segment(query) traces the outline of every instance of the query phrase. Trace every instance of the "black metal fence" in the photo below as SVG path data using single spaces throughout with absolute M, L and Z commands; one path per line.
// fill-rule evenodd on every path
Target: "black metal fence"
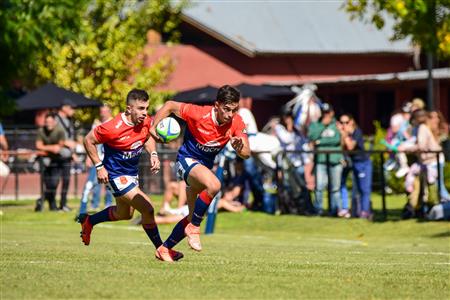
M 385 219 L 387 215 L 386 200 L 387 197 L 386 192 L 386 181 L 384 169 L 385 161 L 385 155 L 391 154 L 391 151 L 383 150 L 374 150 L 366 151 L 362 150 L 354 151 L 330 150 L 314 150 L 310 151 L 286 151 L 280 152 L 276 155 L 284 159 L 288 153 L 299 154 L 308 153 L 315 156 L 318 154 L 326 154 L 326 160 L 328 183 L 331 183 L 330 178 L 331 174 L 330 169 L 330 154 L 336 154 L 355 155 L 362 154 L 369 155 L 372 160 L 375 155 L 379 158 L 379 164 L 376 165 L 377 169 L 373 168 L 372 172 L 376 172 L 380 181 L 379 189 L 381 194 L 382 204 L 382 214 Z M 439 170 L 442 165 L 440 158 L 441 154 L 449 154 L 442 151 L 398 151 L 397 153 L 413 154 L 417 155 L 424 154 L 432 154 L 436 155 L 437 167 L 438 170 L 437 175 L 437 199 L 440 199 L 441 185 L 443 181 L 441 178 L 441 173 Z M 283 159 L 276 159 L 277 165 L 277 172 L 274 173 L 276 182 L 278 183 L 278 197 L 280 200 L 283 185 L 281 181 L 283 179 L 276 174 L 282 174 L 279 163 Z M 425 178 L 422 172 L 419 177 L 420 179 L 420 188 L 419 195 L 423 196 L 418 198 L 422 205 L 425 183 Z M 328 184 L 327 188 L 328 196 L 328 208 L 331 208 L 331 184 Z

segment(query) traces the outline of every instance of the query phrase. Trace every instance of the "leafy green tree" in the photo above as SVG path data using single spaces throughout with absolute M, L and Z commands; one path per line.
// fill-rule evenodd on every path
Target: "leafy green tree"
M 0 108 L 1 114 L 11 112 L 14 107 L 13 102 L 7 94 L 12 86 L 12 82 L 20 78 L 23 85 L 31 86 L 36 76 L 36 65 L 40 58 L 49 53 L 49 49 L 45 45 L 46 40 L 65 42 L 75 37 L 81 24 L 82 14 L 87 8 L 88 0 L 62 0 L 58 1 L 52 0 L 2 0 L 0 4 L 0 64 L 1 68 L 0 77 Z
M 358 18 L 361 20 L 372 22 L 378 29 L 384 28 L 386 16 L 393 17 L 395 23 L 393 28 L 394 32 L 392 39 L 397 40 L 411 37 L 413 42 L 418 45 L 427 52 L 446 58 L 450 56 L 450 0 L 351 0 L 347 0 L 345 4 L 345 10 L 350 13 L 353 19 Z
M 88 97 L 100 100 L 111 105 L 116 112 L 124 108 L 125 104 L 124 100 L 127 93 L 132 87 L 142 88 L 148 91 L 154 105 L 161 103 L 170 94 L 158 91 L 154 88 L 162 83 L 172 70 L 172 65 L 169 57 L 164 57 L 148 66 L 147 61 L 152 49 L 148 47 L 144 47 L 147 43 L 146 35 L 150 29 L 166 35 L 169 41 L 177 41 L 179 35 L 176 30 L 182 5 L 174 6 L 167 0 L 139 1 L 121 0 L 117 1 L 97 0 L 91 3 L 82 22 L 80 32 L 76 38 L 65 43 L 55 42 L 49 39 L 45 41 L 45 45 L 52 51 L 39 63 L 38 72 L 43 79 L 52 81 L 60 86 L 83 94 Z M 84 111 L 77 116 L 84 122 L 92 119 L 91 111 Z
M 394 31 L 393 40 L 403 39 L 407 37 L 411 37 L 413 42 L 421 47 L 427 55 L 427 67 L 428 71 L 427 90 L 427 105 L 429 109 L 434 109 L 434 93 L 432 73 L 434 57 L 450 58 L 450 0 L 347 0 L 344 7 L 352 16 L 350 17 L 372 22 L 379 29 L 384 27 L 386 16 L 393 17 L 395 23 L 393 27 Z

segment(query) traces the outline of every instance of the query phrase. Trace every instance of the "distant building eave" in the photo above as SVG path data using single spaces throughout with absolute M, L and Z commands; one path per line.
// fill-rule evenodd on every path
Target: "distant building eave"
M 376 82 L 384 82 L 405 81 L 426 80 L 428 77 L 428 70 L 418 70 L 416 71 L 411 71 L 392 73 L 371 74 L 365 75 L 360 75 L 342 76 L 331 78 L 324 78 L 315 80 L 313 79 L 308 79 L 296 81 L 285 81 L 269 82 L 266 84 L 279 85 L 296 85 L 308 83 L 313 83 L 319 85 L 346 83 Z M 450 68 L 440 68 L 438 69 L 433 69 L 432 74 L 433 78 L 443 80 L 450 79 Z

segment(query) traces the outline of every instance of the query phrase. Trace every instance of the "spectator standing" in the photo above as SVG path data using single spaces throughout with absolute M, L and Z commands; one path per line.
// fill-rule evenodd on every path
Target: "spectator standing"
M 366 153 L 349 154 L 352 163 L 353 179 L 353 185 L 356 185 L 356 190 L 360 196 L 358 197 L 352 192 L 352 207 L 353 215 L 363 218 L 369 219 L 372 217 L 371 208 L 371 201 L 370 199 L 371 195 L 372 173 L 372 163 L 368 154 Z M 344 150 L 353 151 L 365 151 L 363 135 L 361 130 L 357 125 L 353 117 L 349 114 L 345 114 L 340 117 L 340 122 L 338 126 L 342 136 Z
M 428 113 L 428 117 L 427 124 L 431 131 L 434 137 L 441 146 L 442 147 L 444 143 L 448 140 L 449 132 L 449 125 L 445 119 L 442 113 L 435 110 Z M 450 195 L 445 186 L 444 174 L 445 160 L 445 155 L 440 157 L 439 171 L 440 181 L 440 194 L 441 200 L 450 201 Z
M 0 177 L 6 177 L 9 175 L 10 171 L 9 166 L 8 168 L 7 163 L 9 156 L 7 152 L 9 148 L 8 144 L 2 124 L 0 122 Z
M 312 205 L 310 197 L 309 189 L 314 190 L 314 178 L 311 173 L 313 162 L 313 158 L 311 154 L 303 153 L 289 153 L 287 156 L 287 170 L 289 174 L 288 176 L 293 178 L 294 186 L 288 184 L 287 188 L 291 191 L 290 196 L 294 197 L 295 194 L 300 194 L 300 203 L 297 203 L 300 212 L 308 214 L 312 212 Z M 309 150 L 306 141 L 306 139 L 296 132 L 294 128 L 294 119 L 290 110 L 285 107 L 281 112 L 281 118 L 280 123 L 274 126 L 274 130 L 275 134 L 279 140 L 282 148 L 286 151 L 299 151 Z
M 70 151 L 64 147 L 65 137 L 64 129 L 59 126 L 56 119 L 56 115 L 53 113 L 48 113 L 45 118 L 45 123 L 44 127 L 39 129 L 36 140 L 36 148 L 37 150 L 46 152 L 46 156 L 43 157 L 41 166 L 44 167 L 43 173 L 44 189 L 44 197 L 37 200 L 35 211 L 43 211 L 43 203 L 46 199 L 49 203 L 49 209 L 53 211 L 58 210 L 55 199 L 56 191 L 61 174 L 62 168 L 62 157 L 65 156 L 70 155 Z
M 248 159 L 244 160 L 244 171 L 246 178 L 248 182 L 253 195 L 253 202 L 251 206 L 251 210 L 262 210 L 263 204 L 263 196 L 265 192 L 263 186 L 263 181 L 262 176 L 256 164 L 254 157 L 250 156 Z M 249 108 L 243 107 L 241 106 L 238 112 L 242 119 L 246 127 L 248 138 L 249 136 L 249 143 L 254 143 L 254 138 L 258 134 L 258 130 L 256 122 L 252 113 Z M 245 103 L 243 100 L 241 103 Z
M 70 155 L 65 156 L 61 156 L 61 176 L 62 180 L 61 197 L 60 202 L 59 209 L 65 212 L 68 212 L 72 210 L 67 206 L 67 195 L 69 187 L 70 182 L 71 170 L 71 163 L 73 158 L 77 158 L 75 152 L 77 145 L 75 133 L 75 127 L 72 118 L 75 112 L 76 104 L 69 99 L 64 99 L 62 105 L 57 114 L 57 120 L 59 124 L 63 129 L 65 133 L 65 139 L 64 146 L 70 151 Z
M 414 126 L 412 135 L 416 137 L 416 142 L 413 146 L 408 144 L 399 146 L 399 151 L 419 151 L 418 156 L 418 161 L 412 165 L 405 181 L 405 188 L 408 193 L 409 203 L 403 215 L 404 218 L 410 217 L 414 212 L 411 210 L 415 210 L 418 215 L 422 215 L 419 198 L 420 194 L 420 182 L 418 177 L 421 173 L 426 175 L 426 182 L 429 186 L 436 183 L 438 174 L 436 153 L 427 153 L 427 151 L 441 151 L 442 149 L 438 139 L 433 134 L 428 124 L 427 125 L 428 117 L 427 112 L 421 108 L 413 112 L 412 117 L 412 121 Z M 423 203 L 430 202 L 428 198 L 430 196 L 434 196 L 428 193 L 428 189 L 424 189 Z M 444 158 L 442 154 L 439 157 L 440 162 L 444 163 Z
M 99 205 L 100 201 L 102 185 L 98 183 L 97 178 L 97 172 L 95 167 L 89 158 L 86 163 L 90 165 L 88 171 L 88 177 L 86 182 L 84 186 L 83 192 L 80 204 L 79 214 L 87 214 L 87 206 L 89 195 L 92 190 L 92 200 L 91 205 L 93 209 L 97 209 Z M 92 130 L 99 125 L 108 121 L 112 119 L 112 115 L 111 108 L 106 105 L 102 105 L 99 110 L 100 120 L 95 120 L 92 126 Z M 112 195 L 110 191 L 105 187 L 105 208 L 112 205 Z M 103 160 L 104 152 L 104 148 L 102 143 L 97 146 L 97 151 L 100 159 Z
M 342 165 L 343 155 L 340 153 L 322 154 L 315 155 L 315 176 L 316 178 L 314 206 L 316 214 L 323 214 L 322 204 L 323 198 L 323 192 L 326 186 L 330 184 L 331 198 L 331 204 L 330 211 L 331 215 L 336 215 L 341 201 L 340 191 L 342 171 Z M 337 127 L 333 108 L 327 102 L 322 105 L 322 115 L 319 121 L 311 123 L 308 129 L 308 137 L 316 150 L 341 150 L 341 138 L 340 133 Z M 329 157 L 329 164 L 327 167 L 327 154 Z M 329 168 L 330 174 L 330 178 L 328 178 L 328 173 L 327 168 Z

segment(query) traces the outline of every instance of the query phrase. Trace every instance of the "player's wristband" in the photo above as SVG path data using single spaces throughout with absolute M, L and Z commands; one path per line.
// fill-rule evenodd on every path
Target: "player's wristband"
M 153 151 L 149 154 L 152 156 L 158 156 L 158 153 L 155 151 Z
M 99 170 L 103 168 L 104 166 L 102 162 L 100 162 L 96 164 L 95 165 L 96 170 Z

